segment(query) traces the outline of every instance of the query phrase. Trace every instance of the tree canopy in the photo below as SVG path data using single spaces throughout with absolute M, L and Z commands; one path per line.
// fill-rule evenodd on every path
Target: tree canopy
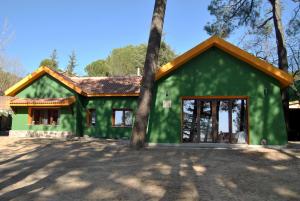
M 88 76 L 97 76 L 120 75 L 136 75 L 137 71 L 137 67 L 141 69 L 141 73 L 143 73 L 143 68 L 145 60 L 147 45 L 145 44 L 138 45 L 130 45 L 120 48 L 113 49 L 109 56 L 104 60 L 98 60 L 93 62 L 89 64 L 85 67 L 85 71 Z M 176 54 L 167 43 L 163 41 L 161 44 L 161 48 L 159 54 L 159 60 L 158 67 L 166 63 L 175 58 Z
M 273 0 L 211 0 L 208 9 L 211 15 L 215 17 L 212 21 L 208 22 L 204 28 L 209 35 L 216 35 L 223 38 L 227 38 L 234 35 L 239 37 L 238 45 L 252 53 L 256 56 L 280 67 L 278 63 L 279 60 L 277 50 L 277 38 L 274 23 L 275 14 L 273 13 L 274 9 L 273 5 L 275 1 Z M 300 42 L 299 36 L 300 30 L 300 0 L 292 0 L 294 3 L 294 10 L 289 13 L 290 18 L 286 27 L 282 27 L 285 42 L 288 55 L 288 63 L 289 71 L 294 72 L 299 70 L 300 66 L 299 67 L 300 56 L 299 52 Z M 287 10 L 283 9 L 283 13 Z M 276 18 L 276 21 L 281 20 Z
M 50 55 L 50 57 L 48 58 L 46 58 L 41 61 L 39 66 L 46 66 L 55 70 L 59 70 L 58 64 L 57 51 L 55 48 Z
M 97 60 L 89 64 L 85 67 L 85 71 L 87 72 L 88 76 L 108 76 L 110 75 L 108 66 L 106 65 L 106 61 L 104 60 Z

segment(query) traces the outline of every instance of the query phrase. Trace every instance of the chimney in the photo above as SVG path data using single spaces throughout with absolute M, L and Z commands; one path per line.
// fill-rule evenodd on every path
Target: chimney
M 141 76 L 140 69 L 140 67 L 137 67 L 137 76 Z

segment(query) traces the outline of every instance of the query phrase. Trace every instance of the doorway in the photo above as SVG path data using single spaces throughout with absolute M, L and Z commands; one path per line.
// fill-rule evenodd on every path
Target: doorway
M 182 132 L 181 139 L 183 143 L 220 143 L 243 144 L 248 143 L 248 97 L 182 97 Z

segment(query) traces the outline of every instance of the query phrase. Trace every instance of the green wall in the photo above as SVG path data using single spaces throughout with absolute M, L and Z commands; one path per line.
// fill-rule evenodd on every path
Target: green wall
M 249 96 L 249 124 L 250 144 L 260 144 L 261 138 L 266 138 L 269 144 L 286 144 L 287 140 L 280 94 L 280 89 L 278 81 L 270 77 L 239 60 L 216 48 L 212 48 L 204 53 L 186 63 L 181 67 L 165 77 L 156 82 L 153 104 L 150 116 L 147 138 L 149 142 L 166 143 L 180 143 L 181 137 L 181 96 Z M 112 108 L 130 108 L 135 110 L 137 105 L 137 97 L 107 97 L 89 98 L 81 96 L 48 75 L 44 75 L 16 95 L 23 98 L 48 98 L 76 96 L 76 103 L 71 107 L 61 108 L 60 125 L 56 126 L 29 126 L 27 122 L 27 108 L 17 107 L 13 116 L 12 130 L 43 130 L 70 131 L 81 136 L 85 134 L 91 136 L 105 138 L 129 138 L 131 134 L 131 128 L 118 128 L 112 127 Z M 86 109 L 96 109 L 96 126 L 87 127 L 86 120 Z M 168 110 L 162 107 L 163 100 L 171 100 L 173 105 Z M 267 95 L 263 94 L 265 89 L 267 89 Z
M 90 98 L 89 100 L 85 100 L 84 106 L 85 108 L 82 115 L 84 118 L 84 127 L 83 125 L 84 134 L 95 137 L 108 138 L 116 138 L 129 139 L 131 134 L 131 128 L 112 127 L 112 109 L 125 108 L 133 109 L 133 113 L 137 106 L 137 97 L 101 97 L 97 98 Z M 96 125 L 94 126 L 87 127 L 86 118 L 86 109 L 96 109 Z
M 73 106 L 67 107 L 62 107 L 60 110 L 60 114 L 59 125 L 28 125 L 28 107 L 14 107 L 14 111 L 12 125 L 12 130 L 25 130 L 48 131 L 69 131 L 73 133 L 78 133 L 76 125 L 76 119 L 77 115 L 76 110 L 77 102 Z M 16 97 L 23 98 L 64 98 L 72 96 L 79 96 L 70 89 L 55 79 L 48 75 L 44 75 L 36 80 L 30 85 L 25 88 L 16 95 Z
M 75 93 L 70 89 L 52 77 L 46 74 L 36 80 L 17 94 L 16 95 L 17 97 L 22 98 L 58 98 L 74 96 Z
M 24 130 L 45 131 L 69 131 L 75 133 L 75 116 L 70 109 L 71 108 L 65 107 L 60 109 L 60 115 L 59 124 L 57 125 L 28 125 L 28 108 L 24 107 L 18 107 L 14 109 L 14 113 L 12 117 L 13 118 L 12 125 L 12 130 Z
M 287 139 L 280 94 L 280 89 L 278 81 L 257 70 L 245 63 L 216 48 L 212 48 L 204 53 L 186 63 L 182 66 L 156 83 L 154 100 L 149 123 L 148 138 L 149 142 L 168 143 L 180 143 L 181 139 L 181 96 L 249 96 L 249 126 L 250 144 L 260 144 L 260 140 L 264 138 L 268 139 L 268 144 L 286 144 Z M 163 100 L 172 100 L 172 107 L 168 109 L 162 108 Z M 266 87 L 268 95 L 263 94 Z M 167 91 L 168 97 L 165 96 Z

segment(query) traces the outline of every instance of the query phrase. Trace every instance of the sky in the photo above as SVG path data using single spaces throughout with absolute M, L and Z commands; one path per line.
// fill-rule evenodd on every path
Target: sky
M 49 57 L 54 48 L 57 50 L 59 63 L 60 68 L 64 69 L 68 62 L 69 56 L 73 50 L 76 52 L 78 65 L 75 70 L 78 75 L 85 75 L 84 67 L 93 61 L 106 58 L 113 49 L 125 46 L 131 44 L 136 45 L 142 43 L 146 43 L 148 40 L 154 0 L 44 0 L 0 0 L 0 26 L 4 21 L 8 22 L 9 30 L 12 34 L 12 38 L 5 48 L 5 52 L 8 57 L 18 59 L 22 67 L 19 73 L 27 74 L 37 69 L 42 60 Z M 178 54 L 185 52 L 209 37 L 203 28 L 205 24 L 214 18 L 208 14 L 207 6 L 211 0 L 168 0 L 165 18 L 164 29 L 164 39 L 172 48 Z M 230 37 L 229 41 L 235 43 L 239 39 L 235 37 Z M 290 9 L 294 5 L 288 4 L 286 9 Z

